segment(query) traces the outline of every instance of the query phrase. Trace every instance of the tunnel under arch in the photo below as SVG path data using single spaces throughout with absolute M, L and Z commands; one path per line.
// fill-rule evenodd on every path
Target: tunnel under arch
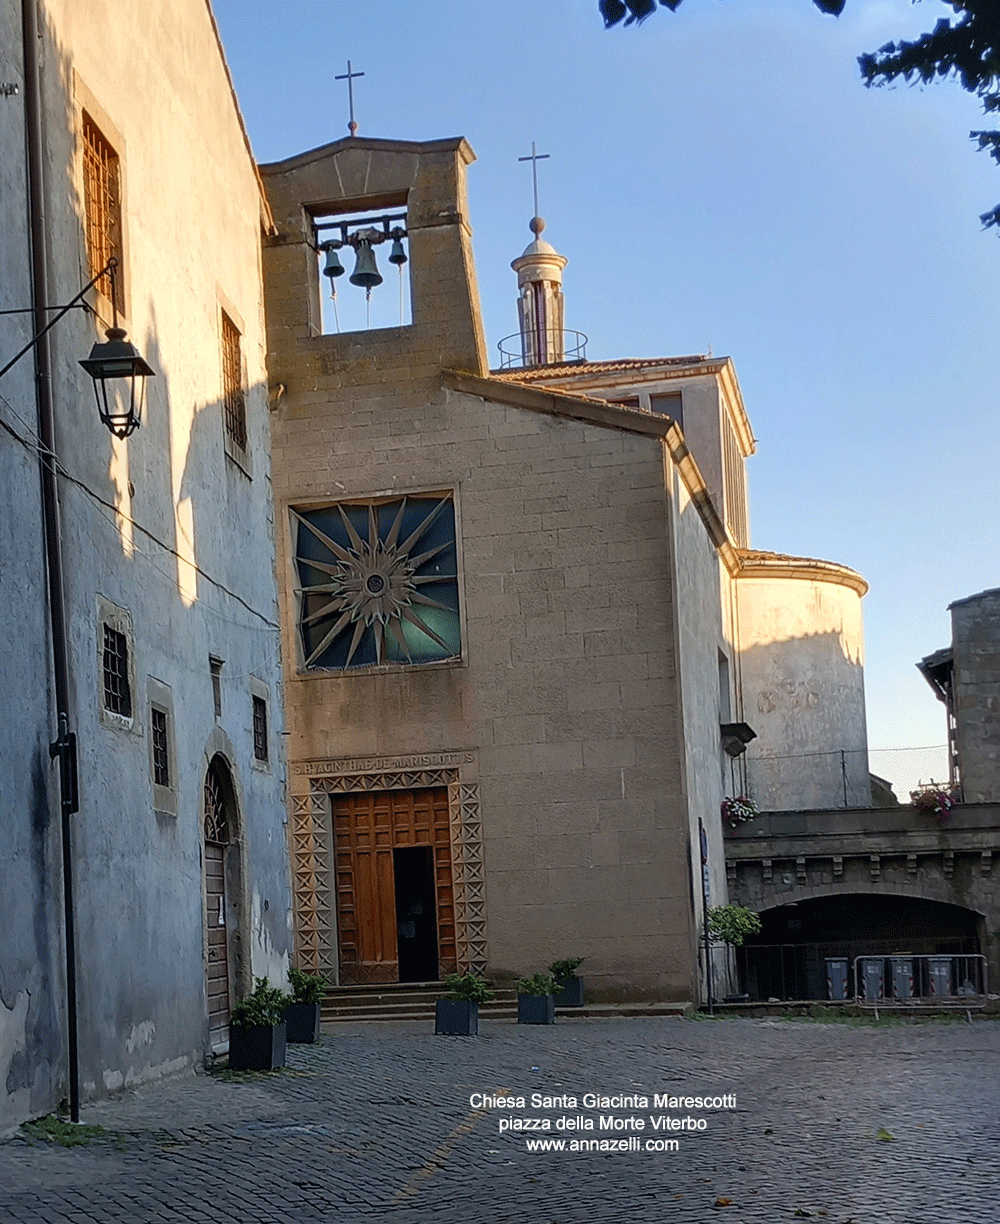
M 741 988 L 753 1000 L 827 999 L 827 958 L 846 958 L 852 963 L 857 955 L 968 955 L 983 952 L 986 919 L 975 911 L 948 903 L 903 895 L 845 893 L 811 898 L 761 911 L 762 930 L 736 951 Z

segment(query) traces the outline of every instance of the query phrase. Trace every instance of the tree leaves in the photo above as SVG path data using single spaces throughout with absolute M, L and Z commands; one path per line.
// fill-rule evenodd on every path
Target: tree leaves
M 1000 112 L 1000 22 L 998 18 L 998 0 L 947 0 L 957 19 L 941 18 L 931 31 L 914 40 L 886 43 L 877 52 L 860 56 L 858 61 L 865 86 L 883 86 L 901 78 L 908 83 L 929 83 L 938 79 L 956 78 L 965 90 L 978 96 L 986 113 Z M 1000 131 L 977 131 L 969 135 L 1000 164 Z M 985 229 L 1000 225 L 999 206 L 979 217 Z
M 986 113 L 1000 112 L 1000 0 L 943 0 L 955 12 L 955 18 L 940 17 L 932 31 L 910 41 L 887 42 L 875 52 L 859 55 L 858 62 L 863 82 L 867 87 L 888 85 L 901 78 L 908 83 L 929 83 L 939 79 L 956 78 L 965 90 L 978 96 Z M 659 6 L 675 11 L 682 0 L 598 0 L 598 7 L 607 29 L 624 22 L 624 26 L 643 23 Z M 976 131 L 969 134 L 1000 165 L 1000 131 Z M 813 0 L 814 5 L 825 14 L 837 16 L 843 11 L 845 0 Z M 1000 226 L 999 206 L 979 216 L 985 228 Z
M 623 25 L 640 24 L 656 10 L 658 0 L 599 0 L 599 10 L 607 28 L 617 24 L 626 18 Z M 659 0 L 660 5 L 674 11 L 682 0 Z
M 624 27 L 644 22 L 657 9 L 657 0 L 598 0 L 598 8 L 607 29 L 624 21 Z M 837 16 L 843 11 L 845 0 L 812 0 L 816 7 L 825 14 Z M 681 0 L 658 0 L 659 6 L 674 11 L 679 7 Z

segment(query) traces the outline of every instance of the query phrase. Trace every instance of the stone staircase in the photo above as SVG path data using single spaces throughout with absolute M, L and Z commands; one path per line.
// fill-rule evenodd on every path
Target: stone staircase
M 338 1022 L 434 1019 L 436 1001 L 444 995 L 447 989 L 443 981 L 420 983 L 383 983 L 374 985 L 333 987 L 328 989 L 322 1002 L 322 1023 Z M 517 1013 L 516 993 L 513 988 L 497 989 L 497 999 L 479 1006 L 480 1019 L 516 1019 Z
M 422 983 L 386 983 L 362 986 L 331 987 L 327 990 L 322 1003 L 322 1023 L 408 1020 L 434 1020 L 436 1001 L 446 993 L 445 983 L 439 981 Z M 690 1014 L 693 1005 L 652 1002 L 635 1002 L 614 1004 L 587 1004 L 581 1008 L 557 1008 L 557 1016 L 568 1018 L 597 1018 L 651 1016 L 681 1016 Z M 517 1000 L 514 986 L 496 987 L 497 999 L 479 1006 L 479 1020 L 499 1020 L 513 1022 L 517 1020 Z

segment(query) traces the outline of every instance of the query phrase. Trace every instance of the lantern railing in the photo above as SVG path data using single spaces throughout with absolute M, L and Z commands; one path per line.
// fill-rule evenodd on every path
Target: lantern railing
M 546 328 L 531 332 L 531 340 L 543 342 L 535 344 L 539 351 L 538 358 L 530 351 L 523 334 L 517 333 L 506 337 L 498 343 L 501 359 L 500 369 L 531 368 L 551 364 L 573 363 L 586 361 L 586 345 L 589 338 L 583 333 L 575 330 Z

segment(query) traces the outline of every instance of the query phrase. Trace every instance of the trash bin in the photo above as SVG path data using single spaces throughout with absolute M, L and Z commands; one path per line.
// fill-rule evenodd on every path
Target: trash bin
M 928 989 L 930 997 L 944 997 L 953 996 L 952 975 L 952 958 L 945 956 L 929 956 L 927 959 Z
M 847 958 L 827 958 L 825 962 L 827 978 L 827 998 L 831 1000 L 842 1000 L 848 998 L 849 992 L 849 963 Z
M 890 958 L 892 979 L 893 997 L 898 1000 L 908 1000 L 914 996 L 914 973 L 913 960 L 911 956 L 894 956 Z
M 861 959 L 860 964 L 864 999 L 869 1002 L 874 1002 L 884 997 L 884 960 L 880 957 L 867 957 Z

